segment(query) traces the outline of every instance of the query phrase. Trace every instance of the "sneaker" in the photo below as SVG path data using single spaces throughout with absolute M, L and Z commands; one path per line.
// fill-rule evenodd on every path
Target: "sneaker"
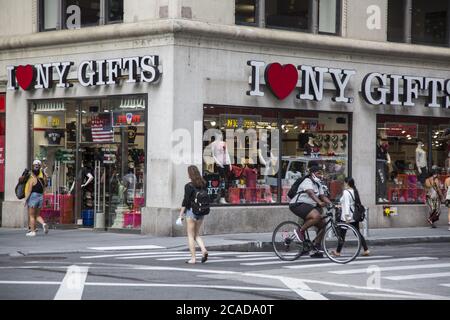
M 36 236 L 36 232 L 34 231 L 28 231 L 30 232 L 26 233 L 26 236 L 29 237 L 35 237 Z
M 49 230 L 49 228 L 48 224 L 44 224 L 43 226 L 44 234 L 48 234 Z
M 301 229 L 294 229 L 294 233 L 299 241 L 304 242 L 305 238 L 305 231 L 301 231 Z
M 224 199 L 226 198 L 221 198 L 220 200 L 220 204 L 228 204 L 226 200 Z
M 322 252 L 318 250 L 314 251 L 310 256 L 312 258 L 322 258 L 324 257 L 323 252 Z

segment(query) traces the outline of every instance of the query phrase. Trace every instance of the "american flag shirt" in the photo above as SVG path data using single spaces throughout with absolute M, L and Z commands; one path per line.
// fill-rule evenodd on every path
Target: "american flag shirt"
M 92 117 L 91 125 L 92 137 L 93 142 L 114 142 L 114 132 L 112 127 L 111 118 L 109 114 L 107 115 L 101 115 Z

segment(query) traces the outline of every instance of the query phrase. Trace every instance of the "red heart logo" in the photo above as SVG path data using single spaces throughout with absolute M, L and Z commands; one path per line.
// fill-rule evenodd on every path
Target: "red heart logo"
M 18 66 L 16 69 L 16 78 L 19 85 L 23 90 L 28 90 L 33 82 L 34 82 L 36 77 L 36 73 L 34 67 L 30 65 L 25 65 L 27 66 Z
M 213 187 L 217 187 L 219 185 L 219 181 L 215 180 L 216 181 L 212 181 L 212 183 L 211 183 Z
M 273 63 L 268 65 L 265 72 L 265 80 L 270 89 L 276 97 L 280 100 L 286 99 L 295 88 L 297 84 L 298 80 L 298 72 L 295 66 L 291 64 L 289 64 L 282 66 L 278 63 Z

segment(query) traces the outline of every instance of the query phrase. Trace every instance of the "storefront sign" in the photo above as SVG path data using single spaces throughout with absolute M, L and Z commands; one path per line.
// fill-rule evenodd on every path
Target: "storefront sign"
M 251 90 L 246 93 L 250 96 L 264 96 L 261 86 L 261 76 L 264 71 L 265 86 L 280 100 L 285 100 L 298 86 L 299 92 L 295 98 L 302 100 L 323 101 L 324 81 L 327 73 L 335 85 L 335 93 L 331 100 L 335 102 L 351 103 L 355 100 L 351 97 L 346 97 L 345 92 L 352 77 L 357 72 L 352 70 L 301 65 L 297 67 L 291 64 L 282 65 L 278 63 L 271 63 L 266 66 L 266 62 L 250 60 L 246 63 L 251 67 L 252 73 L 250 82 Z M 419 98 L 419 91 L 428 91 L 428 100 L 425 106 L 432 108 L 450 108 L 450 79 L 435 78 L 427 77 L 384 74 L 374 72 L 366 75 L 363 79 L 361 89 L 363 99 L 369 104 L 374 105 L 415 106 L 415 100 Z
M 395 123 L 386 123 L 385 126 L 386 132 L 386 136 L 389 137 L 406 137 L 417 138 L 418 136 L 418 126 L 417 124 Z
M 141 126 L 145 125 L 145 116 L 143 112 L 114 112 L 113 115 L 113 126 L 116 127 Z
M 270 90 L 279 100 L 283 100 L 287 97 L 298 87 L 299 73 L 300 70 L 302 83 L 300 90 L 296 97 L 301 100 L 323 101 L 323 92 L 324 78 L 325 74 L 329 74 L 336 88 L 336 93 L 332 100 L 336 102 L 353 103 L 353 98 L 349 97 L 345 97 L 345 90 L 349 84 L 351 77 L 357 72 L 353 70 L 338 69 L 317 67 L 303 65 L 296 67 L 291 64 L 282 65 L 278 63 L 272 63 L 266 66 L 265 62 L 259 61 L 248 61 L 247 64 L 252 67 L 251 90 L 247 92 L 247 95 L 254 96 L 264 96 L 264 92 L 261 91 L 261 84 L 260 80 L 261 72 L 261 68 L 265 67 L 264 76 L 266 84 Z
M 226 128 L 252 128 L 256 127 L 257 123 L 261 120 L 261 116 L 245 115 L 222 114 L 221 114 L 220 117 L 221 123 L 223 123 L 224 124 Z
M 84 87 L 92 86 L 115 85 L 120 83 L 120 79 L 124 73 L 128 73 L 128 78 L 125 83 L 134 83 L 138 82 L 153 83 L 158 81 L 161 74 L 159 70 L 159 56 L 144 56 L 142 57 L 134 57 L 103 60 L 94 60 L 84 61 L 79 64 L 77 72 L 77 78 L 79 83 Z M 51 89 L 56 81 L 56 88 L 67 88 L 71 86 L 68 81 L 68 76 L 75 62 L 60 62 L 58 63 L 50 63 L 30 65 L 10 66 L 7 67 L 8 75 L 8 90 L 17 90 L 20 86 L 23 90 L 42 89 Z

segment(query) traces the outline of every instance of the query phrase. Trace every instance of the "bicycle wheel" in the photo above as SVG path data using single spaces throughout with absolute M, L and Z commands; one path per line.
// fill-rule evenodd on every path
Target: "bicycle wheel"
M 287 261 L 292 261 L 300 257 L 303 251 L 303 244 L 299 240 L 295 234 L 294 230 L 300 229 L 300 225 L 295 222 L 290 221 L 286 221 L 278 225 L 275 229 L 272 236 L 272 243 L 275 254 L 282 260 Z
M 361 240 L 358 232 L 355 227 L 349 224 L 340 222 L 335 224 L 328 227 L 322 242 L 323 247 L 325 255 L 332 261 L 337 263 L 344 264 L 348 263 L 354 260 L 358 255 L 360 251 L 361 247 Z M 337 251 L 338 247 L 341 247 L 340 256 L 333 255 L 331 251 Z

